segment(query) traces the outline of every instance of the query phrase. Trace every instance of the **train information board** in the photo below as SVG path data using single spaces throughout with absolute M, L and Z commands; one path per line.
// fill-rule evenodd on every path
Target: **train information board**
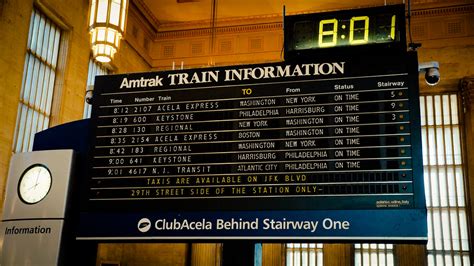
M 88 181 L 83 188 L 80 239 L 122 239 L 126 238 L 175 239 L 294 239 L 346 240 L 385 239 L 414 241 L 426 239 L 426 213 L 423 193 L 416 54 L 402 56 L 367 56 L 362 60 L 343 56 L 297 63 L 279 63 L 105 76 L 96 78 L 93 111 L 93 134 Z

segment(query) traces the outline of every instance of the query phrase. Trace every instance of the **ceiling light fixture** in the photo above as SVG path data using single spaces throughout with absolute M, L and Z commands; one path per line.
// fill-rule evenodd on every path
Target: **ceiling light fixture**
M 119 47 L 120 41 L 125 31 L 125 23 L 127 11 L 128 0 L 91 0 L 89 29 L 91 36 L 91 41 L 93 54 L 93 58 L 99 62 L 108 63 L 112 60 Z

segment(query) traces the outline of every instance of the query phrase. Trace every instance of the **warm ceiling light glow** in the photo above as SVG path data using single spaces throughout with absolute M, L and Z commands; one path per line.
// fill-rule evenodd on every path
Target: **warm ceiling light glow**
M 120 41 L 125 30 L 125 24 L 127 9 L 127 0 L 92 0 L 91 3 L 89 29 L 91 36 L 91 40 L 93 55 L 94 59 L 100 62 L 108 63 L 112 60 L 119 47 Z

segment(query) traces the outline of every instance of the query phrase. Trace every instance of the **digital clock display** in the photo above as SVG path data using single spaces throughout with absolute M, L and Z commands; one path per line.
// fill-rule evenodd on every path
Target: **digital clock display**
M 404 5 L 389 6 L 352 10 L 289 16 L 285 16 L 285 42 L 286 52 L 289 53 L 307 50 L 312 50 L 339 47 L 350 47 L 370 45 L 377 45 L 385 47 L 392 47 L 396 46 L 402 48 L 406 47 L 405 40 Z

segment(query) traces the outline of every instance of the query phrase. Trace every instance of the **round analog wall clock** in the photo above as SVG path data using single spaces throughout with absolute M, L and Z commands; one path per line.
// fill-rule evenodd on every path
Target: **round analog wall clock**
M 49 192 L 52 184 L 52 177 L 51 173 L 47 167 L 43 165 L 37 164 L 31 166 L 24 171 L 21 176 L 19 181 L 18 188 L 18 192 L 20 199 L 24 202 L 28 204 L 34 204 L 39 202 L 45 198 Z

